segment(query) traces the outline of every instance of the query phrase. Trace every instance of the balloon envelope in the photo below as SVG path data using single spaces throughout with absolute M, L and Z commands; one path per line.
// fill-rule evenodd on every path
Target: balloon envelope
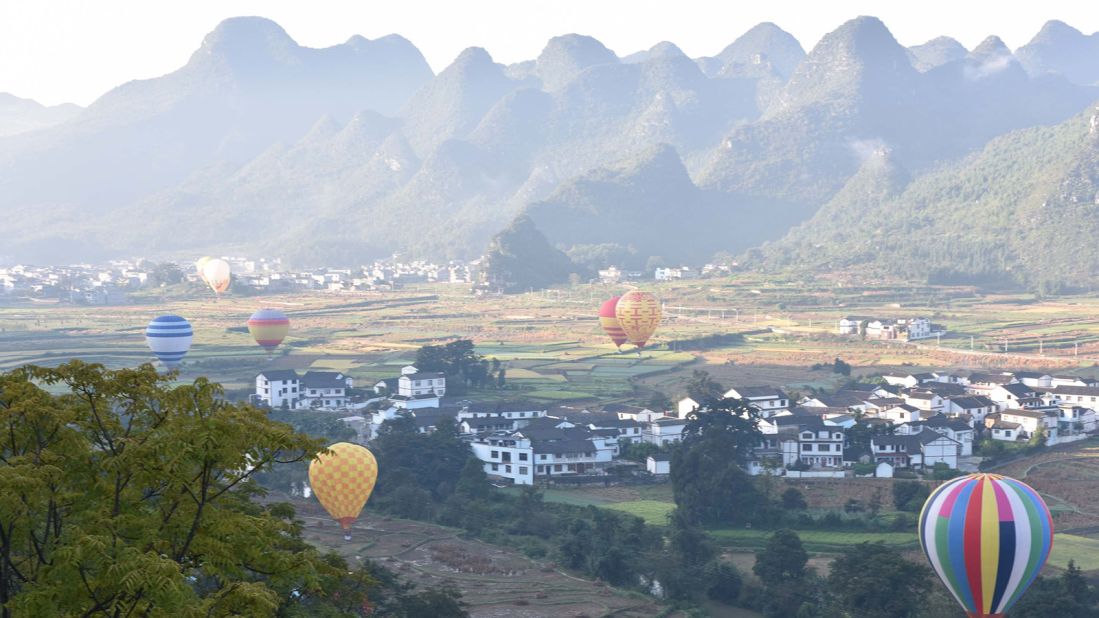
M 1048 557 L 1053 543 L 1053 524 L 1048 508 L 1037 492 L 1021 481 L 995 474 L 971 474 L 945 483 L 931 494 L 921 512 L 918 530 L 920 542 L 931 565 L 970 618 L 1001 617 L 1019 598 L 1032 583 Z
M 658 300 L 651 293 L 639 291 L 630 291 L 622 296 L 615 305 L 615 314 L 618 321 L 629 342 L 639 347 L 643 347 L 659 325 L 661 318 L 661 308 Z
M 311 463 L 308 471 L 310 486 L 319 501 L 333 519 L 337 521 L 344 530 L 348 530 L 361 511 L 373 491 L 377 476 L 377 463 L 372 453 L 363 446 L 342 442 L 328 446 L 329 453 L 318 455 Z
M 199 277 L 204 281 L 202 282 L 207 282 L 204 272 L 205 265 L 214 258 L 210 256 L 204 256 L 195 262 L 195 266 L 197 270 Z
M 229 264 L 222 259 L 214 258 L 205 263 L 203 267 L 203 278 L 215 293 L 219 294 L 227 290 L 230 284 L 231 276 L 231 270 Z
M 599 312 L 599 317 L 600 325 L 616 346 L 620 346 L 627 342 L 627 337 L 620 324 L 616 315 L 615 308 L 621 296 L 615 296 L 601 304 Z
M 258 344 L 270 352 L 280 345 L 288 333 L 290 322 L 286 315 L 281 310 L 270 308 L 263 308 L 253 313 L 247 322 L 248 330 Z
M 180 316 L 172 315 L 157 316 L 148 324 L 145 333 L 148 346 L 163 365 L 169 368 L 176 368 L 191 346 L 193 337 L 193 330 L 189 322 Z

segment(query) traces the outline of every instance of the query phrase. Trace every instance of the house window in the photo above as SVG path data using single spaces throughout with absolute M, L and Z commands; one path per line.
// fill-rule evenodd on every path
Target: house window
M 524 466 L 520 466 L 519 469 L 519 474 L 522 475 L 527 475 L 528 473 L 528 467 Z
M 803 444 L 802 447 L 802 451 L 812 451 L 812 444 Z
M 506 467 L 505 465 L 505 472 L 510 474 L 512 471 L 512 467 L 511 465 L 507 465 Z
M 547 459 L 547 455 L 545 454 L 540 454 L 539 457 L 540 460 L 544 460 Z
M 499 457 L 499 451 L 494 450 L 492 451 L 491 452 L 490 457 L 494 459 L 498 459 Z
M 830 451 L 831 449 L 831 445 L 829 444 L 821 444 L 818 446 L 818 450 L 823 452 L 824 451 Z
M 528 454 L 526 453 L 520 453 L 519 456 L 519 460 L 522 461 L 527 461 L 528 459 Z
M 492 464 L 491 465 L 491 470 L 495 472 L 498 471 L 499 467 L 499 465 L 494 463 Z
M 555 472 L 559 472 L 562 471 L 562 465 L 560 464 L 556 464 L 553 466 Z

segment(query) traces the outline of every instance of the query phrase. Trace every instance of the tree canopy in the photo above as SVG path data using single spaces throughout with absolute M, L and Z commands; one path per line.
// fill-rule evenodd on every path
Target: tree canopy
M 113 371 L 74 360 L 55 369 L 28 367 L 0 375 L 0 423 L 5 437 L 0 447 L 0 616 L 84 615 L 88 616 L 363 615 L 369 605 L 365 592 L 372 581 L 363 571 L 350 571 L 340 557 L 323 555 L 301 539 L 301 528 L 289 506 L 252 501 L 262 491 L 251 478 L 276 462 L 310 459 L 323 445 L 247 405 L 225 402 L 220 387 L 201 378 L 188 385 L 173 386 L 174 375 L 160 375 L 151 365 Z
M 711 399 L 700 401 L 700 410 L 691 413 L 684 431 L 682 443 L 672 451 L 670 478 L 676 503 L 681 515 L 691 522 L 703 524 L 735 523 L 749 520 L 763 502 L 755 485 L 743 468 L 760 439 L 761 434 L 757 428 L 758 411 L 745 401 L 734 399 Z

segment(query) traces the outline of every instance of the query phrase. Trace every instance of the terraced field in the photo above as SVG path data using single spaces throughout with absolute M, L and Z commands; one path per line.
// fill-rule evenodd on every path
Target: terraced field
M 318 546 L 336 550 L 354 563 L 366 559 L 378 562 L 397 572 L 404 579 L 426 586 L 451 585 L 460 590 L 472 616 L 483 618 L 548 618 L 582 616 L 620 616 L 626 618 L 681 616 L 653 598 L 637 593 L 621 591 L 563 571 L 551 563 L 533 561 L 511 550 L 460 537 L 457 530 L 418 522 L 365 515 L 352 531 L 352 541 L 344 541 L 342 531 L 312 503 L 303 501 L 295 505 L 306 525 L 305 538 Z

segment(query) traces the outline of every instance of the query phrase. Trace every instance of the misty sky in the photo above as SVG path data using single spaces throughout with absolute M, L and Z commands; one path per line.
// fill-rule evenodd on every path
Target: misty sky
M 955 37 L 970 49 L 991 33 L 999 35 L 1013 49 L 1027 42 L 1047 19 L 1060 19 L 1089 34 L 1099 29 L 1099 5 L 1093 0 L 1047 0 L 1015 4 L 1001 1 L 939 0 L 804 0 L 726 1 L 718 0 L 383 0 L 189 0 L 185 2 L 166 0 L 5 0 L 0 3 L 0 90 L 52 104 L 68 101 L 85 104 L 124 81 L 161 75 L 180 67 L 221 19 L 238 15 L 262 15 L 277 21 L 301 44 L 318 48 L 342 42 L 354 33 L 373 38 L 394 32 L 406 36 L 421 50 L 437 73 L 467 46 L 484 46 L 497 61 L 507 63 L 535 57 L 550 36 L 571 32 L 593 35 L 622 56 L 665 40 L 673 41 L 691 56 L 713 55 L 748 28 L 762 21 L 772 21 L 796 36 L 807 49 L 846 19 L 862 14 L 879 16 L 903 45 L 913 45 L 942 34 Z

